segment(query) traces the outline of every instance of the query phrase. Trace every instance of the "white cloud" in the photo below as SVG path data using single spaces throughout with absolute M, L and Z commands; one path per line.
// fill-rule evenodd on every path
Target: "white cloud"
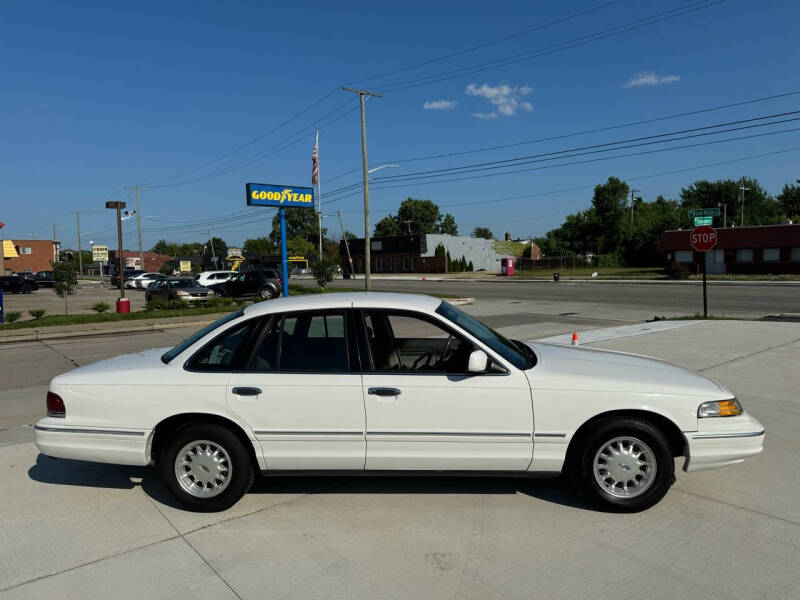
M 426 101 L 423 106 L 423 110 L 439 110 L 443 111 L 455 109 L 457 105 L 456 101 L 452 100 L 443 100 Z
M 649 86 L 654 86 L 678 82 L 680 80 L 680 76 L 676 75 L 659 75 L 652 71 L 642 71 L 633 76 L 633 78 L 623 86 L 627 88 Z
M 508 84 L 502 84 L 495 86 L 484 83 L 479 86 L 474 83 L 470 83 L 465 90 L 466 95 L 483 98 L 489 101 L 496 109 L 489 113 L 472 113 L 476 118 L 496 118 L 498 114 L 507 117 L 514 116 L 519 110 L 532 111 L 534 106 L 529 102 L 522 99 L 532 93 L 533 88 L 529 86 L 512 86 Z

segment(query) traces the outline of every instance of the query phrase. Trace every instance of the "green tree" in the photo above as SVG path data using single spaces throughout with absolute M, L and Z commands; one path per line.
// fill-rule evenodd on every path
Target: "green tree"
M 451 235 L 456 236 L 458 235 L 458 228 L 454 217 L 449 212 L 442 217 L 441 222 L 439 226 L 439 233 Z
M 249 238 L 244 241 L 243 248 L 243 253 L 247 255 L 254 255 L 267 256 L 275 253 L 279 251 L 278 246 L 271 241 L 268 237 L 257 237 L 255 238 Z
M 401 235 L 401 231 L 400 226 L 397 221 L 393 216 L 389 215 L 382 219 L 374 226 L 373 237 L 392 237 Z
M 51 262 L 53 273 L 53 285 L 55 293 L 65 301 L 65 314 L 68 314 L 68 296 L 73 295 L 77 284 L 77 269 L 74 263 L 68 262 L 59 262 L 55 263 Z
M 151 249 L 151 251 L 154 252 L 172 257 L 176 256 L 176 252 L 177 244 L 167 242 L 165 239 L 160 239 Z
M 473 272 L 474 270 L 474 266 L 472 261 L 470 260 L 468 264 L 467 269 L 469 272 Z
M 441 243 L 436 246 L 434 253 L 434 256 L 439 257 L 445 257 L 446 253 L 445 246 Z
M 475 227 L 472 232 L 472 237 L 477 238 L 490 239 L 494 239 L 494 236 L 490 229 L 486 227 Z
M 587 228 L 590 235 L 588 240 L 595 248 L 595 252 L 602 253 L 612 253 L 618 251 L 622 235 L 622 218 L 625 212 L 629 188 L 627 184 L 615 177 L 609 177 L 606 183 L 595 186 L 591 213 L 584 213 Z
M 212 236 L 204 245 L 204 252 L 205 252 L 212 256 L 212 247 L 213 249 L 213 256 L 216 256 L 216 261 L 214 261 L 218 268 L 222 268 L 225 264 L 225 260 L 228 254 L 226 242 L 222 238 Z
M 791 185 L 785 184 L 777 199 L 783 211 L 785 217 L 795 220 L 800 220 L 800 178 L 795 184 Z
M 311 262 L 310 266 L 312 273 L 320 288 L 324 289 L 328 283 L 332 281 L 336 272 L 337 262 L 329 257 L 324 257 L 322 258 Z
M 290 208 L 286 209 L 286 225 L 287 241 L 300 236 L 310 243 L 304 256 L 316 256 L 317 252 L 319 232 L 317 214 L 314 208 L 308 207 Z M 269 238 L 277 247 L 280 243 L 280 219 L 277 212 L 272 221 L 272 228 Z M 324 237 L 327 230 L 323 228 L 322 232 Z
M 750 189 L 744 191 L 744 225 L 761 225 L 779 223 L 783 212 L 780 202 L 773 199 L 765 189 L 755 179 L 743 177 L 738 180 L 728 179 L 715 181 L 699 180 L 682 189 L 680 194 L 683 213 L 681 217 L 681 226 L 689 228 L 693 225 L 688 214 L 688 209 L 699 208 L 712 208 L 719 207 L 723 216 L 727 207 L 727 222 L 724 226 L 738 225 L 741 221 L 740 185 Z

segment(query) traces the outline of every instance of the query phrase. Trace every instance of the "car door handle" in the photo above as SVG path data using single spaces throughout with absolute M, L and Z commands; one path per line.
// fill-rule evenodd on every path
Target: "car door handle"
M 388 387 L 372 387 L 368 389 L 368 394 L 382 397 L 393 396 L 397 396 L 401 394 L 401 390 L 396 388 Z
M 262 389 L 255 387 L 233 387 L 231 392 L 235 395 L 244 396 L 256 396 L 262 394 Z

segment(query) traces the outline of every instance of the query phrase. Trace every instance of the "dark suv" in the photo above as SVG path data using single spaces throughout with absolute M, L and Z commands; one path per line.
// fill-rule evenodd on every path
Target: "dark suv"
M 208 286 L 217 295 L 236 298 L 241 297 L 256 296 L 265 299 L 275 298 L 280 295 L 282 283 L 278 273 L 271 269 L 263 269 L 244 272 L 236 274 L 230 279 L 224 282 Z
M 8 276 L 0 276 L 0 289 L 5 293 L 20 293 L 27 294 L 39 288 L 39 287 L 35 280 L 15 274 Z

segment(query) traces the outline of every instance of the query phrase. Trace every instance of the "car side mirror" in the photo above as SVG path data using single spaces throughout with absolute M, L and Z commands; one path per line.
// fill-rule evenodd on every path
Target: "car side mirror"
M 468 372 L 473 373 L 482 373 L 486 371 L 488 363 L 488 357 L 486 353 L 481 350 L 475 350 L 470 354 L 468 364 Z

